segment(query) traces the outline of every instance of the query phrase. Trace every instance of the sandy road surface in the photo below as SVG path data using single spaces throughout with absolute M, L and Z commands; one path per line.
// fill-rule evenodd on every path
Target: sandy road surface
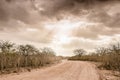
M 96 69 L 94 64 L 88 62 L 76 61 L 65 61 L 57 65 L 42 69 L 40 69 L 36 71 L 34 71 L 22 73 L 18 75 L 17 74 L 15 75 L 10 75 L 0 76 L 0 80 L 99 80 L 99 76 Z

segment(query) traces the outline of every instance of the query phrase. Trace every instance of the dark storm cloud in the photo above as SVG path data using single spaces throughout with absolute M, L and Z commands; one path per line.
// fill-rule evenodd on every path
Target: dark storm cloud
M 74 14 L 72 15 L 76 14 L 79 15 L 77 14 L 82 13 L 82 10 L 88 8 L 89 8 L 89 4 L 93 3 L 92 2 L 91 0 L 46 0 L 45 3 L 49 3 L 49 6 L 48 4 L 44 4 L 44 8 L 45 10 L 40 12 L 43 13 L 41 14 L 48 16 L 48 17 L 52 17 L 55 16 L 60 17 L 61 13 L 62 14 Z M 65 17 L 63 16 L 61 16 L 61 17 Z
M 13 0 L 0 0 L 0 20 L 3 21 L 7 21 L 11 19 L 11 18 L 14 19 L 23 21 L 27 22 L 27 19 L 25 19 L 29 17 L 29 13 L 25 6 L 25 4 L 18 1 L 19 2 L 17 2 Z
M 31 27 L 31 24 L 34 24 L 38 22 L 40 18 L 39 18 L 40 16 L 33 8 L 32 4 L 30 0 L 0 0 L 0 30 L 10 29 L 11 30 L 18 30 L 16 29 L 23 27 L 27 27 L 23 25 L 25 24 L 26 25 L 30 25 Z
M 97 6 L 101 5 L 101 7 L 105 6 L 105 5 L 113 3 L 111 2 L 116 2 L 116 0 L 50 0 L 46 0 L 45 3 L 49 3 L 49 6 L 48 4 L 44 4 L 43 7 L 46 9 L 40 13 L 44 13 L 42 14 L 46 15 L 50 17 L 52 16 L 53 18 L 53 14 L 55 16 L 56 14 L 56 16 L 61 14 L 64 13 L 76 15 L 74 14 L 78 15 L 79 14 L 86 14 L 82 11 L 85 10 L 89 10 L 87 11 L 91 10 Z M 117 0 L 118 1 L 120 0 Z
M 53 35 L 54 31 L 53 30 L 49 30 L 44 27 L 44 25 L 40 24 L 43 22 L 41 21 L 42 15 L 40 18 L 40 14 L 35 10 L 33 5 L 31 4 L 34 4 L 30 1 L 32 0 L 0 0 L 0 33 L 1 33 L 0 35 L 2 35 L 2 33 L 7 33 L 8 35 L 4 35 L 9 38 L 9 34 L 11 35 L 12 35 L 16 34 L 17 35 L 12 37 L 14 37 L 23 39 L 27 41 L 31 41 L 43 43 L 47 43 L 51 42 L 52 38 L 54 34 Z M 31 30 L 35 30 L 33 29 L 37 30 L 34 32 L 34 31 L 32 32 Z M 2 39 L 4 39 L 4 37 L 3 35 Z M 30 32 L 29 29 L 30 29 L 31 29 Z M 34 37 L 34 38 L 32 37 L 33 35 Z
M 91 21 L 101 23 L 105 25 L 106 27 L 115 28 L 120 28 L 120 13 L 117 13 L 113 15 L 112 16 L 107 13 L 107 12 L 103 10 L 102 12 L 102 10 L 97 12 L 91 13 L 88 17 L 89 21 Z
M 99 39 L 99 36 L 113 36 L 117 34 L 120 34 L 120 12 L 118 8 L 120 7 L 119 4 L 120 6 L 120 2 L 119 2 L 120 0 L 83 0 L 83 2 L 81 2 L 81 0 L 80 1 L 80 2 L 79 4 L 79 0 L 78 1 L 77 5 L 78 3 L 79 5 L 78 4 L 75 10 L 79 10 L 80 9 L 84 11 L 85 10 L 88 12 L 85 14 L 80 14 L 83 11 L 79 11 L 78 14 L 75 15 L 76 14 L 72 14 L 74 15 L 78 17 L 82 16 L 82 15 L 86 15 L 87 17 L 86 16 L 87 21 L 95 23 L 97 23 L 97 25 L 88 25 L 83 27 L 85 27 L 84 29 L 78 26 L 78 28 L 73 29 L 72 33 L 70 34 L 75 37 L 79 37 L 79 38 L 81 37 L 89 39 Z M 114 10 L 112 10 L 110 9 L 114 8 Z M 75 0 L 75 2 L 73 1 L 75 4 L 76 0 Z M 111 12 L 108 11 L 111 10 Z M 82 4 L 82 8 L 81 6 Z M 117 4 L 117 8 L 116 6 Z M 78 15 L 79 13 L 80 15 Z
M 106 9 L 103 9 L 107 6 L 108 8 L 112 8 L 110 7 L 115 5 L 111 5 L 114 4 L 119 3 L 120 0 L 0 0 L 0 30 L 8 29 L 13 29 L 17 30 L 17 29 L 22 27 L 26 27 L 26 23 L 30 28 L 32 23 L 33 24 L 45 22 L 47 23 L 47 19 L 53 20 L 51 19 L 56 18 L 59 20 L 67 16 L 68 17 L 71 15 L 76 16 L 79 18 L 83 15 L 87 15 L 87 19 L 88 21 L 92 21 L 97 23 L 101 23 L 102 25 L 102 29 L 104 29 L 100 32 L 98 31 L 100 27 L 101 26 L 87 28 L 88 32 L 85 33 L 81 31 L 82 32 L 78 32 L 82 29 L 76 31 L 76 29 L 74 34 L 77 36 L 79 36 L 83 34 L 84 37 L 90 37 L 90 35 L 87 35 L 90 33 L 92 38 L 94 38 L 99 37 L 97 36 L 101 34 L 104 35 L 110 35 L 110 32 L 112 35 L 114 31 L 115 34 L 116 29 L 113 28 L 119 28 L 120 22 L 120 13 L 115 14 L 111 16 L 111 15 L 108 14 Z M 107 27 L 112 31 L 108 32 L 105 31 Z M 41 26 L 38 27 L 34 26 L 35 27 L 39 29 L 41 29 Z M 44 15 L 45 19 L 46 18 L 45 20 L 42 19 Z M 42 26 L 43 28 L 43 25 Z M 96 30 L 93 30 L 94 29 Z
M 39 18 L 42 18 L 43 15 L 49 17 L 47 18 L 55 17 L 60 18 L 60 19 L 69 14 L 76 15 L 82 15 L 87 13 L 83 10 L 87 10 L 87 11 L 91 10 L 97 6 L 99 5 L 103 5 L 101 7 L 109 3 L 106 2 L 111 2 L 116 0 L 0 0 L 0 21 L 9 21 L 11 19 L 19 20 L 24 22 L 27 23 L 31 23 L 35 21 L 32 19 L 36 19 L 36 14 L 38 19 Z M 39 12 L 39 13 L 32 14 L 33 9 Z M 39 8 L 43 8 L 43 10 L 39 10 Z M 41 6 L 36 6 L 36 4 L 38 4 Z M 38 16 L 39 14 L 39 17 Z

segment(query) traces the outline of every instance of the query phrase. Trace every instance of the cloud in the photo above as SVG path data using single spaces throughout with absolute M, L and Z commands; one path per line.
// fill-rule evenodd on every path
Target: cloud
M 2 32 L 2 30 L 0 34 L 0 39 L 13 41 L 17 40 L 18 41 L 22 40 L 20 41 L 36 42 L 40 44 L 48 44 L 52 42 L 54 35 L 54 30 L 49 30 L 45 28 L 40 28 L 42 29 L 38 28 L 24 28 L 18 31 L 12 31 L 14 32 L 10 31 L 6 31 Z
M 24 32 L 23 30 L 19 35 L 19 37 L 23 38 L 24 40 L 28 40 L 29 41 L 42 43 L 47 44 L 51 43 L 53 39 L 54 35 L 54 30 L 49 30 L 44 28 L 42 29 L 36 29 L 36 31 L 33 27 L 33 30 L 31 27 L 31 30 L 29 29 L 30 30 L 26 29 L 28 30 Z M 34 38 L 33 39 L 33 37 L 34 37 Z
M 19 20 L 25 23 L 31 24 L 29 23 L 35 23 L 39 21 L 43 20 L 43 18 L 49 19 L 52 18 L 50 19 L 55 18 L 59 19 L 57 20 L 64 18 L 65 16 L 69 16 L 70 14 L 78 16 L 78 17 L 84 15 L 89 14 L 89 10 L 90 11 L 97 7 L 101 9 L 102 8 L 107 5 L 109 4 L 107 3 L 108 1 L 110 5 L 113 2 L 117 2 L 113 0 L 1 0 L 0 3 L 0 21 L 10 21 L 12 19 Z M 96 10 L 97 13 L 100 10 Z M 100 5 L 101 7 L 101 8 L 99 7 Z M 49 2 L 49 6 L 48 4 Z
M 96 41 L 87 39 L 81 38 L 74 38 L 72 39 L 71 40 L 71 41 L 67 43 L 62 44 L 62 47 L 66 49 L 70 49 L 73 50 L 77 48 L 80 48 L 88 50 L 95 48 L 96 44 L 93 43 Z
M 120 34 L 120 11 L 117 10 L 120 8 L 119 3 L 120 5 L 120 2 L 117 2 L 117 3 L 111 0 L 110 1 L 108 0 L 108 2 L 106 3 L 101 3 L 105 5 L 103 6 L 98 4 L 98 6 L 94 6 L 94 8 L 92 8 L 90 12 L 86 15 L 86 19 L 88 22 L 92 22 L 98 24 L 96 25 L 87 25 L 87 26 L 85 25 L 83 29 L 83 26 L 78 26 L 78 28 L 74 28 L 71 32 L 71 35 L 75 37 L 81 38 L 82 36 L 82 38 L 93 39 L 95 40 L 100 39 L 100 36 L 113 36 L 117 34 Z
M 18 2 L 11 0 L 1 0 L 0 3 L 0 20 L 3 21 L 7 21 L 11 19 L 11 18 L 14 19 L 15 19 L 27 22 L 28 16 L 29 18 L 29 13 L 28 13 L 26 8 L 25 5 L 26 2 L 22 3 L 19 3 L 19 0 Z
M 114 3 L 115 3 L 120 0 L 114 1 L 116 0 L 54 0 L 50 1 L 52 0 L 47 0 L 43 1 L 41 0 L 42 3 L 39 2 L 38 4 L 40 5 L 36 7 L 42 15 L 48 16 L 49 18 L 53 17 L 57 17 L 62 18 L 69 15 L 70 14 L 79 16 L 82 15 L 90 13 L 88 12 L 90 11 L 97 7 L 99 8 L 97 9 L 101 8 L 100 9 L 107 5 Z M 49 4 L 49 5 L 47 4 L 48 2 Z M 41 9 L 42 6 L 42 11 Z
M 113 28 L 109 27 L 107 27 L 103 25 L 99 24 L 100 25 L 90 25 L 83 27 L 85 28 L 80 27 L 74 28 L 71 32 L 71 36 L 81 38 L 91 39 L 94 40 L 100 39 L 100 36 L 113 36 L 117 34 L 120 34 L 120 28 L 111 27 Z
M 120 28 L 119 26 L 120 24 L 120 12 L 113 15 L 111 15 L 107 12 L 109 11 L 101 11 L 103 10 L 89 14 L 88 19 L 90 21 L 94 22 L 101 23 L 106 26 L 112 28 Z
M 0 32 L 3 33 L 7 33 L 5 34 L 4 35 L 8 37 L 11 36 L 14 40 L 14 37 L 16 37 L 15 40 L 16 38 L 21 39 L 26 41 L 30 41 L 44 43 L 50 43 L 54 35 L 54 30 L 48 30 L 48 29 L 44 27 L 43 23 L 44 21 L 42 16 L 38 11 L 34 9 L 33 2 L 32 4 L 31 0 L 0 0 Z M 39 30 L 34 32 L 30 31 L 27 31 L 28 28 L 33 29 Z M 2 39 L 6 39 L 6 37 L 2 36 Z M 16 34 L 16 36 L 12 36 L 12 35 Z M 6 34 L 9 33 L 11 34 L 11 35 Z
M 40 14 L 34 10 L 30 0 L 0 0 L 0 30 L 5 30 L 3 29 L 9 28 L 10 30 L 16 28 L 16 29 L 24 26 L 21 25 L 21 23 L 24 24 L 28 24 L 26 25 L 30 24 L 29 25 L 38 23 L 41 19 L 40 18 Z

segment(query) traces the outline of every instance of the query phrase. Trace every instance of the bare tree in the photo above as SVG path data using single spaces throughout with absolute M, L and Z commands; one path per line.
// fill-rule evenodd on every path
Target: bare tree
M 55 51 L 54 53 L 53 49 L 46 47 L 42 49 L 42 53 L 43 53 L 50 56 L 55 56 Z
M 8 41 L 1 41 L 0 44 L 0 48 L 1 52 L 5 54 L 6 53 L 10 53 L 8 52 L 15 50 L 13 48 L 14 44 Z
M 8 58 L 11 59 L 11 56 L 7 56 L 12 54 L 14 50 L 13 45 L 14 47 L 14 44 L 8 41 L 1 41 L 0 44 L 0 52 L 1 50 L 0 54 L 1 52 L 0 57 L 0 64 L 1 62 L 0 67 L 1 71 L 2 70 L 7 67 L 9 67 L 10 63 L 9 64 L 10 59 L 9 61 Z
M 83 49 L 76 49 L 75 48 L 74 53 L 76 56 L 81 56 L 87 52 Z
M 120 43 L 115 44 L 111 45 L 111 49 L 110 47 L 111 51 L 112 52 L 115 54 L 116 54 L 120 55 Z
M 100 48 L 96 48 L 96 52 L 99 56 L 103 56 L 107 55 L 110 51 L 110 49 L 108 48 L 102 47 L 98 47 Z

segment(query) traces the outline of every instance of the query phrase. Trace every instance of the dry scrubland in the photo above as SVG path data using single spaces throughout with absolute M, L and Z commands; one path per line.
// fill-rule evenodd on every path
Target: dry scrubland
M 51 64 L 57 61 L 59 61 L 59 58 L 55 56 L 55 52 L 52 49 L 48 48 L 38 49 L 31 45 L 17 45 L 14 43 L 13 43 L 6 41 L 1 41 L 0 44 L 0 74 L 6 73 L 10 73 L 12 72 L 16 73 L 20 71 L 22 70 L 20 69 L 25 69 L 29 71 L 33 68 L 38 68 L 42 66 L 44 66 L 48 64 Z
M 88 55 L 84 55 L 84 54 L 79 55 L 79 54 L 75 56 L 69 58 L 69 60 L 76 60 L 91 61 L 100 62 L 103 64 L 98 67 L 100 68 L 104 68 L 110 70 L 120 71 L 120 44 L 119 43 L 117 44 L 111 45 L 106 48 L 104 47 L 97 48 L 95 52 Z M 82 52 L 84 52 L 83 50 Z
M 55 80 L 89 80 L 87 79 L 94 80 L 100 80 L 98 79 L 105 80 L 118 80 L 120 79 L 119 77 L 115 78 L 117 79 L 113 78 L 114 79 L 108 78 L 113 76 L 113 73 L 109 74 L 108 72 L 99 71 L 96 67 L 95 63 L 87 62 L 85 61 L 90 61 L 99 62 L 102 64 L 98 67 L 101 68 L 107 69 L 115 71 L 120 72 L 120 45 L 118 44 L 114 44 L 116 45 L 112 45 L 106 48 L 105 47 L 97 48 L 95 52 L 88 55 L 85 55 L 86 51 L 82 49 L 77 49 L 73 52 L 77 55 L 69 58 L 67 59 L 72 60 L 83 60 L 81 61 L 64 61 L 61 63 L 57 65 L 44 69 L 40 69 L 36 71 L 33 71 L 28 74 L 29 73 L 24 73 L 17 75 L 4 75 L 0 77 L 0 80 L 40 80 L 50 80 L 48 79 Z M 55 63 L 61 60 L 62 58 L 63 57 L 58 57 L 56 56 L 54 51 L 50 48 L 46 48 L 38 49 L 31 45 L 17 45 L 14 43 L 13 43 L 6 41 L 1 41 L 0 44 L 0 74 L 11 73 L 16 73 L 20 72 L 24 70 L 31 71 L 31 69 L 38 68 Z M 110 77 L 106 77 L 106 74 L 109 76 Z M 117 76 L 120 76 L 118 73 Z M 103 75 L 104 73 L 105 75 Z M 49 75 L 46 75 L 47 74 Z

